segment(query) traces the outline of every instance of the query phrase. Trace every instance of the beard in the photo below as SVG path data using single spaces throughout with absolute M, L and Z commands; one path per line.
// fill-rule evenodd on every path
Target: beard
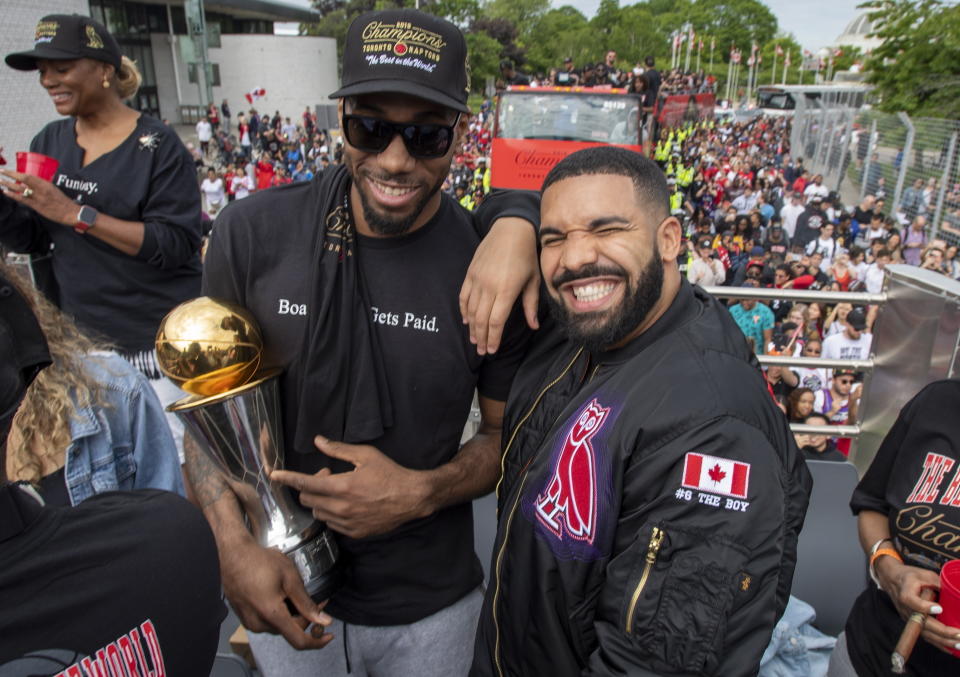
M 568 309 L 561 300 L 548 293 L 546 297 L 550 312 L 570 341 L 582 345 L 591 352 L 599 352 L 616 345 L 625 339 L 642 324 L 658 301 L 662 292 L 664 268 L 658 249 L 655 245 L 649 264 L 642 269 L 634 287 L 630 289 L 628 281 L 624 297 L 615 307 L 606 310 L 583 313 L 576 313 Z M 589 265 L 577 271 L 568 271 L 554 278 L 551 283 L 556 288 L 565 283 L 581 279 L 606 275 L 615 275 L 629 281 L 628 273 L 618 266 L 605 266 Z
M 393 216 L 388 213 L 377 211 L 371 198 L 367 192 L 365 181 L 358 179 L 357 173 L 352 164 L 348 162 L 348 170 L 360 196 L 364 219 L 373 232 L 382 236 L 390 237 L 403 235 L 410 230 L 430 199 L 439 191 L 442 186 L 445 176 L 440 178 L 413 207 L 409 214 Z M 405 177 L 385 174 L 372 177 L 367 173 L 363 175 L 380 181 L 393 183 L 401 185 L 408 182 Z

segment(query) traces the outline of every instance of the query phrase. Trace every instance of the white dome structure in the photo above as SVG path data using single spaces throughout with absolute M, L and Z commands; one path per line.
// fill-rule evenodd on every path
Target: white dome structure
M 884 42 L 880 38 L 874 37 L 868 37 L 874 28 L 867 11 L 859 14 L 848 24 L 843 33 L 834 40 L 833 46 L 838 47 L 842 45 L 848 45 L 858 47 L 864 52 L 870 52 Z

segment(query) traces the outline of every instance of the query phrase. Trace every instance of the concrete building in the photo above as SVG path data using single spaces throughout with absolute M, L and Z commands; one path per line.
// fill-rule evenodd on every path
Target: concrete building
M 213 71 L 213 101 L 219 105 L 224 98 L 230 103 L 235 124 L 237 112 L 251 108 L 244 95 L 257 87 L 265 89 L 267 94 L 254 105 L 260 113 L 280 111 L 283 116 L 299 117 L 306 106 L 329 105 L 328 95 L 338 88 L 336 40 L 332 38 L 274 34 L 274 22 L 312 22 L 320 16 L 313 10 L 277 0 L 204 0 L 210 63 Z M 37 19 L 50 13 L 86 13 L 101 22 L 115 35 L 124 53 L 138 63 L 145 82 L 132 105 L 139 110 L 175 124 L 196 122 L 204 99 L 202 68 L 188 32 L 183 0 L 148 1 L 134 0 L 2 0 L 4 20 L 0 26 L 0 49 L 3 54 L 32 47 Z M 30 138 L 57 115 L 45 92 L 38 86 L 36 74 L 14 71 L 3 65 L 0 69 L 0 117 L 3 121 L 1 143 L 8 155 L 27 148 Z
M 846 27 L 843 33 L 836 38 L 833 43 L 833 47 L 848 46 L 859 47 L 863 53 L 868 53 L 883 43 L 882 39 L 870 35 L 874 29 L 867 12 L 861 12 L 856 15 Z

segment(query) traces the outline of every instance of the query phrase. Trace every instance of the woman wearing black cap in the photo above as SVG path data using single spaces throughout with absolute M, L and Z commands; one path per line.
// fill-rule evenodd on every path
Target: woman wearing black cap
M 166 388 L 153 359 L 153 342 L 160 320 L 174 305 L 200 294 L 200 195 L 191 157 L 175 133 L 159 121 L 130 108 L 123 102 L 135 94 L 141 79 L 133 62 L 121 55 L 118 44 L 100 23 L 80 15 L 49 15 L 38 23 L 34 50 L 6 55 L 6 63 L 15 70 L 39 70 L 40 85 L 48 92 L 58 113 L 66 117 L 46 125 L 32 141 L 30 150 L 55 158 L 60 164 L 51 181 L 6 170 L 0 198 L 0 242 L 13 251 L 42 255 L 50 254 L 61 307 L 86 329 L 108 339 L 160 389 Z M 161 400 L 174 396 L 160 392 Z

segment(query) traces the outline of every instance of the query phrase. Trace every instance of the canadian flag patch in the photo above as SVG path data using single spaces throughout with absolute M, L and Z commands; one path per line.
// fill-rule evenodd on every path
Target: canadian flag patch
M 748 495 L 750 464 L 693 452 L 687 452 L 685 459 L 682 486 L 688 488 L 719 494 L 735 498 L 746 499 Z

